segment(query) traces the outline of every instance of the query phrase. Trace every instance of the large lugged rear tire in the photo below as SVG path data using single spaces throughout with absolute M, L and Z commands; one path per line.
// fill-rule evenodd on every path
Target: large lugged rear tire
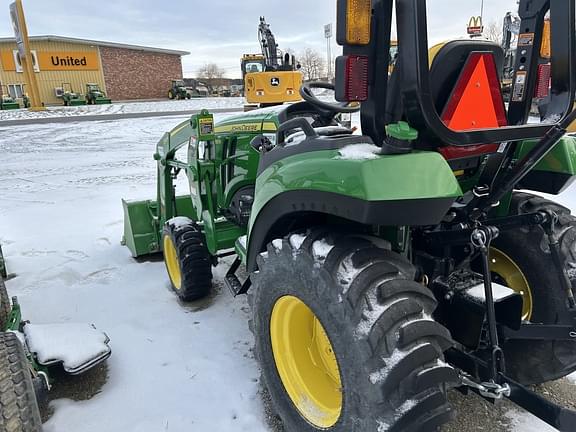
M 41 421 L 27 360 L 20 342 L 14 333 L 0 333 L 0 432 L 36 432 L 41 431 Z
M 321 229 L 305 236 L 293 235 L 268 245 L 268 252 L 258 257 L 258 272 L 252 275 L 254 285 L 248 297 L 253 311 L 252 327 L 255 337 L 255 352 L 273 404 L 287 431 L 309 432 L 314 431 L 380 431 L 401 432 L 433 431 L 452 418 L 452 410 L 446 399 L 446 387 L 457 380 L 455 370 L 443 362 L 443 351 L 452 345 L 449 332 L 430 317 L 436 306 L 436 300 L 428 289 L 414 281 L 415 271 L 413 266 L 399 255 L 376 246 L 372 241 L 362 237 L 333 235 Z
M 204 236 L 197 224 L 187 218 L 179 217 L 169 220 L 164 226 L 162 238 L 164 259 L 173 289 L 183 301 L 192 301 L 200 299 L 208 295 L 212 285 L 212 259 L 207 248 Z
M 567 306 L 567 297 L 560 285 L 550 253 L 546 234 L 541 227 L 528 227 L 517 230 L 503 231 L 493 244 L 495 249 L 491 264 L 499 266 L 492 270 L 503 282 L 518 291 L 522 291 L 525 302 L 529 302 L 531 306 L 526 309 L 524 318 L 532 323 L 574 325 L 566 316 Z M 554 380 L 567 375 L 576 369 L 576 341 L 511 341 L 504 345 L 504 349 L 508 374 L 514 379 L 524 384 L 535 384 Z M 567 208 L 538 196 L 519 192 L 514 194 L 511 206 L 511 215 L 524 214 L 550 209 L 559 214 L 559 220 L 555 228 L 555 234 L 558 238 L 564 263 L 572 282 L 572 286 L 576 288 L 576 219 Z

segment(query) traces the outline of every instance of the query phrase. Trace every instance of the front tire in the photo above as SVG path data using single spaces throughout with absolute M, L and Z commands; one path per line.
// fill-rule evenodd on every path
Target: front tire
M 269 245 L 267 252 L 258 258 L 259 271 L 252 276 L 254 286 L 249 296 L 253 312 L 252 325 L 255 337 L 255 352 L 262 368 L 263 380 L 269 391 L 273 404 L 287 431 L 378 431 L 402 432 L 432 431 L 451 419 L 452 412 L 446 398 L 446 385 L 457 381 L 455 370 L 443 362 L 443 351 L 452 345 L 450 333 L 430 317 L 436 306 L 436 300 L 428 289 L 414 281 L 415 268 L 396 253 L 376 247 L 371 241 L 361 237 L 332 235 L 319 229 L 305 237 L 294 235 Z
M 493 244 L 495 249 L 491 258 L 493 274 L 502 282 L 515 290 L 524 293 L 524 319 L 532 323 L 564 325 L 573 325 L 572 320 L 567 317 L 567 295 L 561 287 L 549 249 L 547 236 L 541 227 L 535 226 L 514 230 L 503 231 Z M 576 341 L 552 341 L 510 341 L 503 346 L 507 367 L 507 373 L 514 379 L 523 384 L 536 384 L 554 380 L 567 375 L 576 370 Z M 554 231 L 559 241 L 562 257 L 571 280 L 572 286 L 576 288 L 576 220 L 568 209 L 546 199 L 526 193 L 514 193 L 511 205 L 511 215 L 516 215 L 536 212 L 548 209 L 553 211 L 560 217 Z
M 0 432 L 40 432 L 42 428 L 39 410 L 35 395 L 28 363 L 21 344 L 17 337 L 14 333 L 0 333 Z
M 188 218 L 178 217 L 170 220 L 164 225 L 162 239 L 164 259 L 172 287 L 182 301 L 198 300 L 208 295 L 211 289 L 212 281 L 212 259 L 207 248 L 204 236 L 197 224 Z

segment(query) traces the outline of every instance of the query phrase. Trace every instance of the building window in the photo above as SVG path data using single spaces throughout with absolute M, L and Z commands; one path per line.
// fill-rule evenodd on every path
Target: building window
M 23 94 L 23 85 L 21 84 L 10 84 L 12 85 L 8 85 L 8 92 L 11 97 L 16 99 L 21 98 L 22 98 Z

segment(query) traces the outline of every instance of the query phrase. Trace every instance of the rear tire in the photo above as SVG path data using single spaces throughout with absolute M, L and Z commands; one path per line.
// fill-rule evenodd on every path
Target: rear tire
M 41 420 L 32 382 L 28 363 L 21 344 L 16 335 L 12 333 L 0 333 L 0 432 L 41 432 Z
M 164 258 L 171 283 L 173 289 L 183 301 L 192 301 L 200 299 L 208 295 L 212 285 L 212 258 L 207 248 L 204 235 L 198 226 L 191 219 L 179 217 L 170 220 L 164 225 L 162 239 Z
M 446 399 L 446 386 L 457 381 L 455 370 L 443 362 L 443 351 L 453 345 L 449 332 L 430 317 L 436 306 L 436 300 L 428 289 L 414 281 L 415 268 L 399 255 L 376 246 L 366 238 L 334 235 L 320 229 L 307 235 L 301 246 L 298 237 L 290 236 L 282 241 L 280 250 L 270 244 L 267 252 L 258 257 L 258 272 L 251 275 L 254 285 L 249 295 L 253 313 L 251 324 L 255 337 L 255 352 L 262 368 L 263 380 L 268 389 L 273 404 L 287 431 L 385 431 L 394 432 L 434 431 L 452 418 L 452 410 Z M 304 351 L 312 353 L 315 348 L 306 344 L 307 340 L 322 340 L 322 331 L 314 330 L 319 321 L 327 341 L 318 346 L 328 347 L 330 365 L 334 361 L 337 367 L 314 369 L 323 363 L 313 360 L 309 368 L 301 368 L 306 377 L 304 387 L 291 378 L 294 368 L 289 366 L 292 357 L 302 364 L 308 364 Z M 317 403 L 314 383 L 327 374 L 337 378 L 333 381 L 339 390 L 323 403 Z M 301 327 L 302 319 L 294 320 L 294 331 L 290 327 L 290 309 L 291 305 L 309 318 L 314 325 Z M 279 349 L 286 340 L 290 341 L 288 350 Z M 303 339 L 306 348 L 302 351 L 297 348 Z M 299 392 L 299 388 L 312 389 L 308 392 Z M 279 239 L 273 244 L 279 246 Z
M 532 313 L 529 321 L 533 323 L 567 325 L 574 325 L 566 316 L 567 308 L 567 295 L 560 286 L 550 253 L 546 234 L 540 226 L 502 232 L 494 242 L 494 247 L 506 254 L 522 272 L 530 288 L 532 300 Z M 576 341 L 510 341 L 503 346 L 507 367 L 507 374 L 522 384 L 536 384 L 554 380 L 567 375 L 576 370 Z M 576 288 L 576 220 L 565 207 L 540 197 L 525 193 L 514 193 L 511 205 L 511 215 L 530 213 L 548 209 L 553 210 L 560 217 L 555 232 L 559 240 L 562 255 L 571 280 L 572 286 Z

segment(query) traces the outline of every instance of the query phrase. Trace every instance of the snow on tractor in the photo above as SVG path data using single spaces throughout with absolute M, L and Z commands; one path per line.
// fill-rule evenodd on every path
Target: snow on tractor
M 135 257 L 162 252 L 173 289 L 182 300 L 196 300 L 210 293 L 213 267 L 222 256 L 236 256 L 224 280 L 234 295 L 247 294 L 252 313 L 249 325 L 255 336 L 255 353 L 275 409 L 289 431 L 430 431 L 450 421 L 454 413 L 446 397 L 450 387 L 474 392 L 491 402 L 506 398 L 562 431 L 574 431 L 576 414 L 537 395 L 527 385 L 558 379 L 576 370 L 576 220 L 568 209 L 541 197 L 538 193 L 559 194 L 576 178 L 576 138 L 565 133 L 574 119 L 575 1 L 520 0 L 522 36 L 516 59 L 511 100 L 505 105 L 499 84 L 504 54 L 499 44 L 475 40 L 451 41 L 428 52 L 426 5 L 425 0 L 338 0 L 337 37 L 345 52 L 336 61 L 336 84 L 310 83 L 301 87 L 303 102 L 255 111 L 215 123 L 206 110 L 163 136 L 156 148 L 158 183 L 156 201 L 124 202 L 125 222 L 124 242 Z M 527 124 L 537 80 L 538 60 L 546 14 L 551 18 L 552 72 L 548 123 Z M 355 110 L 360 101 L 362 136 L 337 123 L 338 114 Z M 398 56 L 392 74 L 388 75 L 393 2 L 397 13 Z M 191 193 L 182 197 L 175 194 L 174 181 L 181 172 L 187 175 Z M 335 89 L 337 104 L 316 99 L 313 88 Z M 236 274 L 241 264 L 246 265 L 247 279 Z
M 109 340 L 106 334 L 98 331 L 92 326 L 87 324 L 32 324 L 22 319 L 22 311 L 17 297 L 9 298 L 4 281 L 8 276 L 3 255 L 0 247 L 0 432 L 41 432 L 42 426 L 39 407 L 46 406 L 48 392 L 52 385 L 54 368 L 60 368 L 72 375 L 81 374 L 104 361 L 112 354 L 108 344 Z

